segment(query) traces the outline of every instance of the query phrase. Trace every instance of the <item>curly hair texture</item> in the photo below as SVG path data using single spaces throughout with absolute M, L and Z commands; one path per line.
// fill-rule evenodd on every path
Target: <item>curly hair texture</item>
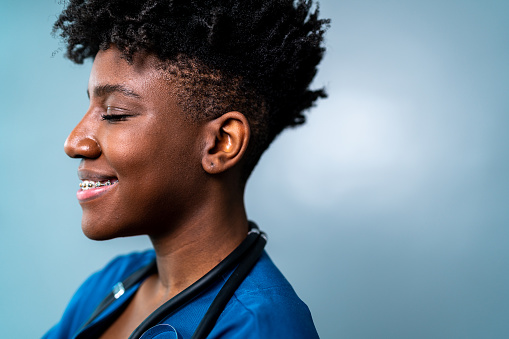
M 194 120 L 215 118 L 226 112 L 234 110 L 242 112 L 249 121 L 252 134 L 245 165 L 246 179 L 267 147 L 282 130 L 305 122 L 304 111 L 312 106 L 317 99 L 326 97 L 324 89 L 312 90 L 308 88 L 316 73 L 324 52 L 323 37 L 330 20 L 318 18 L 318 5 L 312 12 L 313 0 L 201 0 L 70 0 L 53 27 L 53 34 L 59 33 L 66 43 L 68 59 L 80 64 L 87 58 L 94 58 L 99 50 L 107 50 L 112 43 L 122 52 L 125 59 L 130 62 L 136 52 L 154 53 L 165 65 L 164 70 L 178 79 L 181 87 L 180 102 Z

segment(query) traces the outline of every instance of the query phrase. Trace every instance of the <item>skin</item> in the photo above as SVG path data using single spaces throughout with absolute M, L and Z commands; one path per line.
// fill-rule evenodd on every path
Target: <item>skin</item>
M 178 79 L 170 79 L 157 68 L 159 60 L 151 54 L 136 54 L 131 64 L 121 58 L 121 52 L 114 46 L 97 54 L 91 71 L 88 88 L 90 107 L 66 140 L 65 151 L 71 158 L 81 158 L 78 173 L 82 180 L 104 181 L 108 179 L 118 182 L 100 195 L 80 202 L 83 212 L 82 229 L 89 238 L 99 240 L 145 234 L 150 237 L 156 253 L 158 273 L 146 279 L 126 309 L 100 338 L 126 338 L 154 310 L 197 280 L 221 261 L 246 237 L 248 226 L 243 200 L 244 183 L 241 179 L 242 160 L 249 141 L 250 131 L 247 119 L 239 112 L 227 112 L 218 118 L 210 121 L 192 122 L 177 102 L 178 93 L 175 85 Z

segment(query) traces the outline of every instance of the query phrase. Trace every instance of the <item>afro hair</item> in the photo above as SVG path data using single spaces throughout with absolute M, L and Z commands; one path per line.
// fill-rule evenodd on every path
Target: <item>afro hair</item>
M 133 55 L 138 52 L 154 53 L 166 66 L 166 71 L 180 79 L 185 89 L 181 102 L 193 119 L 212 119 L 228 111 L 236 110 L 242 112 L 249 121 L 252 134 L 244 170 L 247 178 L 264 151 L 282 130 L 305 122 L 304 111 L 310 108 L 318 98 L 327 96 L 323 89 L 314 90 L 308 89 L 324 53 L 323 37 L 330 20 L 318 18 L 318 6 L 312 10 L 313 4 L 310 0 L 208 0 L 70 0 L 54 25 L 53 32 L 60 35 L 66 43 L 66 56 L 78 64 L 89 58 L 94 58 L 98 51 L 108 49 L 112 44 L 121 50 L 126 61 L 132 61 Z

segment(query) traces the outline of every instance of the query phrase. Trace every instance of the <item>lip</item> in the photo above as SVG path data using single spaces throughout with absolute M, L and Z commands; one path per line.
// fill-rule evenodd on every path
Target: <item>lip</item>
M 80 167 L 78 170 L 78 176 L 80 180 L 84 181 L 84 180 L 104 182 L 109 181 L 113 183 L 110 185 L 90 188 L 86 190 L 79 189 L 76 194 L 78 201 L 82 203 L 95 199 L 103 195 L 118 185 L 118 180 L 116 176 L 109 173 L 99 171 Z
M 76 194 L 77 198 L 80 203 L 92 200 L 101 196 L 110 190 L 117 186 L 118 180 L 111 185 L 107 186 L 96 187 L 85 190 L 79 189 Z

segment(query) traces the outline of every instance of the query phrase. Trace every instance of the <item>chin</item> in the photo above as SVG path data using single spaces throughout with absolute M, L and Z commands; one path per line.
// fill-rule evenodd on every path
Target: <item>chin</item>
M 118 229 L 114 225 L 97 222 L 91 221 L 84 217 L 83 216 L 81 225 L 82 231 L 85 236 L 92 240 L 102 241 L 103 240 L 108 240 L 124 236 L 123 234 L 119 234 Z
M 105 231 L 91 229 L 82 225 L 82 230 L 85 236 L 90 239 L 93 240 L 100 241 L 113 239 L 117 237 L 117 236 L 104 232 Z
M 81 224 L 82 231 L 87 238 L 98 241 L 109 240 L 122 237 L 127 237 L 131 236 L 142 235 L 138 232 L 132 232 L 137 228 L 125 227 L 119 225 L 114 222 L 116 220 L 109 220 L 109 222 L 105 220 L 97 220 L 94 218 L 88 218 L 86 214 L 84 213 Z

